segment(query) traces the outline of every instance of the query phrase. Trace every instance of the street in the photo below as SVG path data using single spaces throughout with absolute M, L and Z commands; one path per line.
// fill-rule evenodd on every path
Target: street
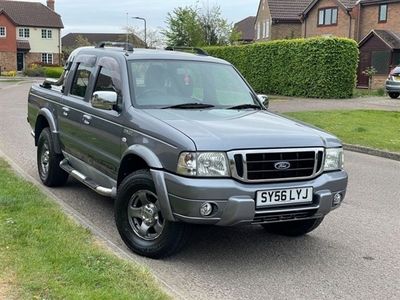
M 331 213 L 317 230 L 304 237 L 290 238 L 267 234 L 260 226 L 222 228 L 206 226 L 195 228 L 187 247 L 179 254 L 164 260 L 154 260 L 143 258 L 129 252 L 119 237 L 114 224 L 112 200 L 99 196 L 75 180 L 70 180 L 65 187 L 50 190 L 58 198 L 84 217 L 87 222 L 93 224 L 100 233 L 130 255 L 130 259 L 148 267 L 155 276 L 172 290 L 176 297 L 187 299 L 400 299 L 400 162 L 346 151 L 345 166 L 350 176 L 348 193 L 342 207 Z M 27 98 L 30 82 L 14 86 L 0 85 L 0 151 L 37 181 L 36 152 L 27 121 Z

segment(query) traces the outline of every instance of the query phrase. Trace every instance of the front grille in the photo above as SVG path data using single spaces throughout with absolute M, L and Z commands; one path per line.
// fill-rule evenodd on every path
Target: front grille
M 266 214 L 262 214 L 256 215 L 252 223 L 255 224 L 269 223 L 276 222 L 293 220 L 297 220 L 309 218 L 313 216 L 316 213 L 317 209 L 311 209 L 313 210 L 306 211 L 288 212 L 284 213 Z
M 303 149 L 274 149 L 262 151 L 237 151 L 232 155 L 234 162 L 232 165 L 234 167 L 233 174 L 238 179 L 249 182 L 264 182 L 281 180 L 286 180 L 307 179 L 312 178 L 319 174 L 321 170 L 324 157 L 324 150 L 321 148 Z

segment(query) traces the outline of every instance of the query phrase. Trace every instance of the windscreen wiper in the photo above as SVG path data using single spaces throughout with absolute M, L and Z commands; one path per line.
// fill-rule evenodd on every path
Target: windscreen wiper
M 212 108 L 216 106 L 209 104 L 199 103 L 195 102 L 197 103 L 189 103 L 181 104 L 170 106 L 165 107 L 162 109 L 197 109 L 208 108 Z
M 255 109 L 259 110 L 263 109 L 259 106 L 254 104 L 242 104 L 240 105 L 234 106 L 232 107 L 227 108 L 229 109 Z

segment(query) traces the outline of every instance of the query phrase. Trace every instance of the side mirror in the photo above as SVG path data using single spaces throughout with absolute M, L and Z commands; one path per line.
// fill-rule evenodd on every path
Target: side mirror
M 268 96 L 263 94 L 258 94 L 260 95 L 257 95 L 259 99 L 266 109 L 270 108 L 269 107 L 269 98 Z
M 105 110 L 113 110 L 117 104 L 118 95 L 116 92 L 112 91 L 97 91 L 93 93 L 91 100 L 91 105 L 95 108 Z

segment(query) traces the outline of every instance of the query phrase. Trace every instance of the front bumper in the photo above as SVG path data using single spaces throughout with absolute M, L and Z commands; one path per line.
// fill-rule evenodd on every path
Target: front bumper
M 156 184 L 157 192 L 160 198 L 163 210 L 168 220 L 180 221 L 199 224 L 212 224 L 224 226 L 230 226 L 240 224 L 256 224 L 322 217 L 341 204 L 334 205 L 333 196 L 337 193 L 341 193 L 343 200 L 346 192 L 348 177 L 346 171 L 341 171 L 325 173 L 311 180 L 280 183 L 245 184 L 232 179 L 211 179 L 189 178 L 179 176 L 159 170 L 152 170 L 152 174 Z M 255 195 L 258 190 L 298 188 L 312 186 L 314 191 L 313 200 L 311 204 L 304 205 L 278 206 L 265 209 L 256 209 L 255 202 Z M 200 213 L 200 207 L 205 202 L 210 202 L 217 208 L 210 217 L 202 217 Z
M 400 92 L 400 81 L 388 80 L 386 80 L 385 87 L 386 92 Z

